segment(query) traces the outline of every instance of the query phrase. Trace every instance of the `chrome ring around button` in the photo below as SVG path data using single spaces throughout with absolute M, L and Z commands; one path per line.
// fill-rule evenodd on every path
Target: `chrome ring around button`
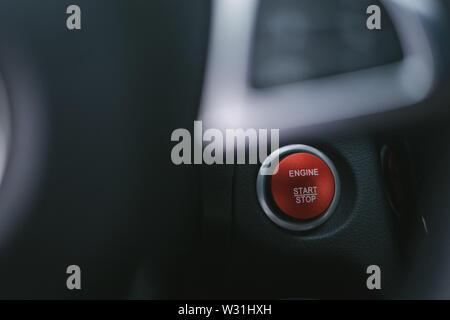
M 295 145 L 289 145 L 281 148 L 275 151 L 264 160 L 258 173 L 256 184 L 256 189 L 258 200 L 264 212 L 270 220 L 282 228 L 293 231 L 307 231 L 322 225 L 334 212 L 338 204 L 340 196 L 340 179 L 336 168 L 330 159 L 322 152 L 317 149 L 306 145 L 299 144 Z M 279 214 L 276 214 L 267 198 L 267 191 L 270 175 L 264 175 L 262 172 L 262 168 L 271 167 L 271 164 L 275 161 L 279 161 L 283 158 L 294 153 L 310 153 L 322 159 L 327 164 L 333 175 L 335 186 L 334 196 L 330 205 L 320 216 L 311 220 L 305 220 L 291 221 L 281 218 Z

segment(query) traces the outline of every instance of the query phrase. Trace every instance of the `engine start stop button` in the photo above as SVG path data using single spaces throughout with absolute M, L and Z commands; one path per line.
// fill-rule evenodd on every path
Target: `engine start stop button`
M 282 212 L 296 219 L 312 219 L 324 213 L 331 203 L 333 199 L 335 190 L 335 183 L 333 175 L 327 164 L 320 158 L 314 154 L 306 153 L 295 153 L 289 155 L 281 160 L 278 166 L 277 173 L 271 177 L 271 192 L 275 202 Z
M 308 230 L 318 226 L 326 221 L 336 208 L 340 193 L 340 181 L 335 166 L 327 156 L 316 148 L 304 145 L 290 145 L 279 149 L 274 152 L 264 161 L 258 174 L 257 183 L 257 195 L 262 208 L 266 214 L 273 222 L 286 229 L 297 231 Z M 274 167 L 273 175 L 266 175 L 269 167 Z

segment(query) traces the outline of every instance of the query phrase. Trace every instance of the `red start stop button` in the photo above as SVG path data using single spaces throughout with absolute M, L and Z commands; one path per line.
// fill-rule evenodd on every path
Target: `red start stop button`
M 332 172 L 326 162 L 316 155 L 310 153 L 300 152 L 288 155 L 279 162 L 277 173 L 272 176 L 271 181 L 271 193 L 276 204 L 282 212 L 294 218 L 303 220 L 316 218 L 326 211 L 329 207 L 335 195 L 335 180 Z
M 294 231 L 306 231 L 317 227 L 324 223 L 336 210 L 340 196 L 340 181 L 338 173 L 333 163 L 324 153 L 313 147 L 300 144 L 285 146 L 272 152 L 263 162 L 258 173 L 256 184 L 256 189 L 258 200 L 263 211 L 270 220 L 282 228 Z

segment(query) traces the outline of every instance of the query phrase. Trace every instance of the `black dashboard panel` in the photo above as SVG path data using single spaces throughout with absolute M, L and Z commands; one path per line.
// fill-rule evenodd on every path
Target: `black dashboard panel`
M 232 244 L 233 248 L 232 274 L 240 274 L 237 279 L 229 280 L 236 285 L 241 281 L 247 281 L 248 285 L 242 295 L 254 295 L 264 298 L 295 298 L 300 296 L 310 298 L 332 298 L 369 297 L 378 293 L 366 291 L 363 280 L 365 268 L 373 263 L 381 266 L 386 283 L 394 287 L 398 266 L 399 243 L 394 225 L 394 218 L 384 198 L 383 183 L 379 178 L 380 167 L 378 151 L 372 139 L 361 139 L 331 142 L 316 146 L 329 155 L 336 165 L 341 179 L 342 191 L 338 207 L 329 220 L 315 230 L 303 232 L 290 232 L 283 230 L 271 223 L 263 213 L 254 196 L 255 168 L 236 168 L 234 187 L 235 201 L 233 216 L 234 231 Z M 384 287 L 383 294 L 388 294 L 393 288 Z

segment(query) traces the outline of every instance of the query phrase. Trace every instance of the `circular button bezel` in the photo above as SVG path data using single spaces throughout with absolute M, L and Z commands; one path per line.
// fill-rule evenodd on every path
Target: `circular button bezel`
M 258 200 L 265 214 L 272 222 L 285 229 L 293 231 L 307 231 L 322 225 L 333 213 L 337 207 L 340 196 L 340 179 L 336 168 L 332 162 L 324 153 L 313 147 L 300 144 L 295 145 L 289 145 L 276 150 L 267 157 L 262 164 L 257 176 L 256 189 Z M 335 190 L 333 198 L 328 208 L 321 214 L 317 217 L 309 220 L 292 219 L 288 215 L 283 213 L 284 218 L 273 209 L 274 203 L 275 202 L 268 198 L 268 187 L 270 183 L 271 175 L 263 175 L 263 168 L 271 167 L 274 161 L 280 162 L 284 158 L 289 155 L 295 153 L 307 153 L 312 154 L 322 159 L 327 164 L 333 175 L 335 186 Z M 277 209 L 282 212 L 281 209 Z

